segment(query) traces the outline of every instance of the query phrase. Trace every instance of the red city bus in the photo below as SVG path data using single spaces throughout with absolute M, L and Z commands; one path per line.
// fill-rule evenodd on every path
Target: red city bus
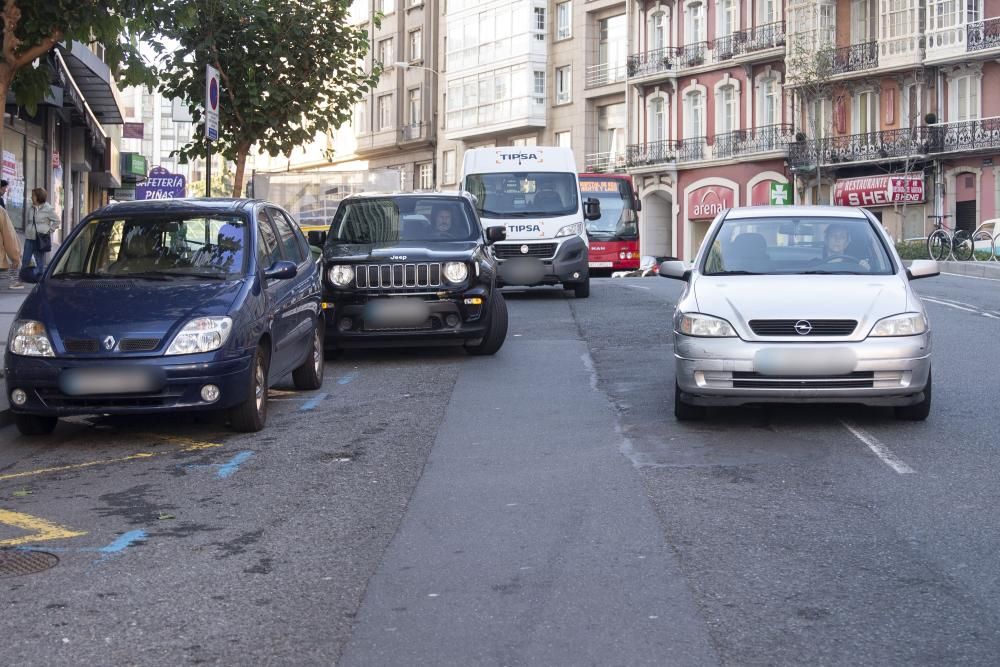
M 638 215 L 641 205 L 635 193 L 631 176 L 623 174 L 580 174 L 580 190 L 583 198 L 596 198 L 600 201 L 601 217 L 597 220 L 587 221 L 586 228 L 589 240 L 589 265 L 592 272 L 603 270 L 609 271 L 638 269 L 640 264 Z

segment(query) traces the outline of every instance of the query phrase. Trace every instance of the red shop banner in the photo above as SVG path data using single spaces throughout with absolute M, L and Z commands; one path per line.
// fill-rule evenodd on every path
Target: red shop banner
M 692 220 L 712 219 L 723 210 L 734 207 L 734 193 L 732 189 L 724 186 L 704 186 L 689 193 L 687 200 L 687 218 Z
M 834 191 L 834 204 L 845 206 L 882 206 L 903 203 L 920 203 L 924 201 L 925 191 L 923 174 L 902 174 L 900 175 L 888 175 L 842 179 L 836 181 Z

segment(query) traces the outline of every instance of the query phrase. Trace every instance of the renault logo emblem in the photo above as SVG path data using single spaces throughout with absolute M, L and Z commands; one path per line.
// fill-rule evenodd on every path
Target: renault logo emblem
M 115 337 L 108 335 L 103 340 L 103 344 L 106 350 L 111 350 L 115 347 L 116 341 Z
M 805 336 L 809 334 L 813 328 L 810 322 L 805 320 L 801 320 L 795 323 L 794 328 L 797 334 Z
M 520 252 L 523 254 L 528 254 L 530 249 L 528 245 L 522 245 L 520 248 Z

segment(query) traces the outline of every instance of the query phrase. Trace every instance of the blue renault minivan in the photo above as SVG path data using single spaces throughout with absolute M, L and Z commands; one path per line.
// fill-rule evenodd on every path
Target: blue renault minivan
M 318 389 L 323 381 L 323 329 L 320 271 L 296 222 L 281 208 L 263 201 L 231 199 L 179 199 L 114 203 L 86 217 L 61 246 L 19 310 L 9 335 L 5 358 L 8 397 L 18 430 L 27 435 L 51 433 L 60 416 L 87 414 L 127 414 L 172 411 L 226 411 L 235 430 L 258 431 L 266 424 L 268 387 L 291 372 L 297 389 Z

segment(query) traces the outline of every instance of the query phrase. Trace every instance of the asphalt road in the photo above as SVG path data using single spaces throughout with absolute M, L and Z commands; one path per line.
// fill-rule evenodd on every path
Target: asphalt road
M 445 350 L 354 353 L 328 363 L 326 384 L 318 393 L 274 392 L 269 427 L 256 437 L 233 434 L 222 424 L 189 419 L 73 420 L 46 438 L 26 440 L 7 427 L 0 434 L 0 555 L 52 553 L 59 563 L 34 575 L 0 577 L 0 649 L 7 665 L 307 664 L 312 665 L 995 665 L 1000 659 L 1000 592 L 996 412 L 1000 389 L 992 343 L 1000 330 L 1000 282 L 944 276 L 915 283 L 927 301 L 934 331 L 935 407 L 927 423 L 896 423 L 888 410 L 830 407 L 718 410 L 702 424 L 677 424 L 670 411 L 673 380 L 669 318 L 680 284 L 659 278 L 596 281 L 587 301 L 546 290 L 507 294 L 512 326 L 506 345 L 494 359 Z

